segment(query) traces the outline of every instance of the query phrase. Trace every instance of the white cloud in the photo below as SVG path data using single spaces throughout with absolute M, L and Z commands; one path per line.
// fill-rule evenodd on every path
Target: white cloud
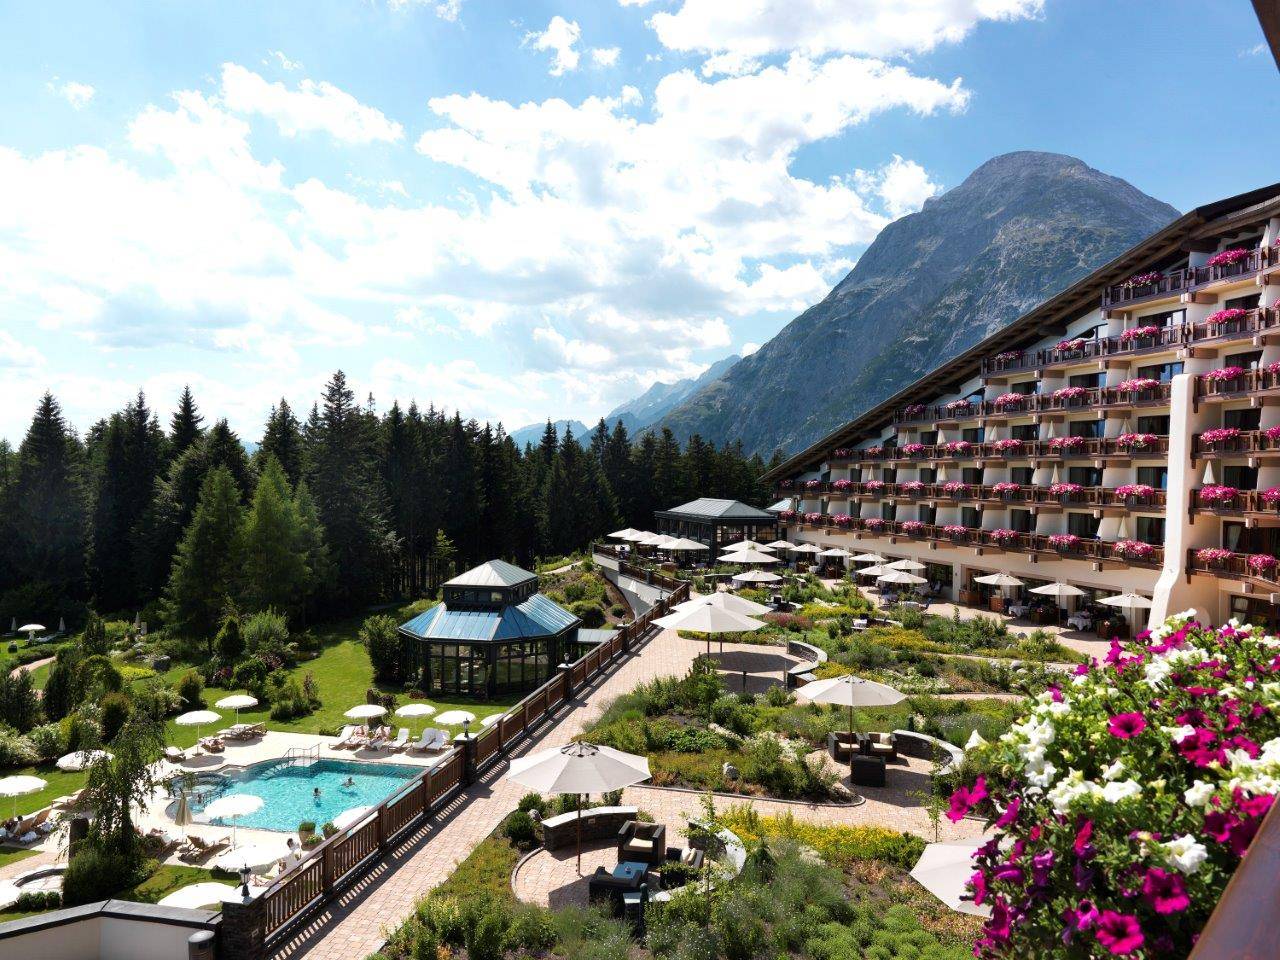
M 82 109 L 94 98 L 96 91 L 94 87 L 88 84 L 76 81 L 61 81 L 56 76 L 46 85 L 48 90 L 65 100 L 76 110 Z
M 745 342 L 739 350 L 739 355 L 744 358 L 753 354 L 760 348 L 761 344 L 754 342 Z
M 930 180 L 927 171 L 917 163 L 895 155 L 891 161 L 875 172 L 856 171 L 855 180 L 865 189 L 879 196 L 891 218 L 896 219 L 919 210 L 927 199 L 942 192 L 942 186 Z
M 1261 42 L 1242 50 L 1238 53 L 1241 58 L 1262 55 L 1267 49 L 1267 45 Z
M 927 51 L 940 44 L 959 42 L 982 21 L 1023 19 L 1040 15 L 1044 0 L 917 0 L 889 3 L 879 0 L 739 0 L 728 5 L 717 0 L 683 0 L 674 12 L 656 12 L 649 21 L 664 47 L 687 53 L 700 53 L 716 58 L 712 69 L 731 73 L 746 70 L 750 62 L 762 57 L 795 52 L 814 57 L 838 54 L 890 57 Z
M 616 47 L 610 47 L 608 48 L 593 48 L 591 51 L 591 57 L 594 65 L 606 68 L 616 66 L 619 61 L 620 53 L 620 48 Z
M 551 18 L 546 29 L 540 32 L 531 32 L 525 35 L 522 43 L 540 51 L 548 51 L 553 54 L 550 72 L 551 76 L 559 76 L 577 69 L 580 59 L 580 54 L 574 47 L 580 38 L 581 31 L 577 21 L 567 21 L 558 14 Z
M 388 0 L 388 5 L 391 9 L 399 11 L 412 7 L 431 6 L 435 15 L 441 19 L 450 22 L 456 22 L 460 16 L 463 0 Z
M 304 79 L 295 91 L 280 82 L 270 82 L 255 73 L 235 63 L 223 63 L 221 75 L 221 98 L 230 110 L 243 114 L 258 114 L 272 119 L 287 137 L 322 130 L 343 143 L 361 144 L 399 141 L 403 136 L 403 127 L 375 108 L 361 103 L 348 93 L 327 82 Z
M 281 51 L 277 50 L 271 50 L 269 55 L 281 69 L 292 72 L 302 69 L 302 64 L 291 59 Z
M 624 85 L 620 94 L 620 100 L 623 105 L 638 105 L 643 103 L 643 97 L 638 88 L 631 85 Z

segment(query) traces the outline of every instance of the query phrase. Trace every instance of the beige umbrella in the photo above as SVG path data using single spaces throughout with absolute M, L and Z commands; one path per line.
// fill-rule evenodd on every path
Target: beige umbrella
M 856 570 L 855 573 L 860 576 L 867 576 L 878 577 L 884 573 L 889 572 L 886 566 L 878 564 L 873 565 Z
M 217 868 L 225 872 L 238 874 L 245 868 L 255 872 L 271 866 L 288 855 L 288 849 L 269 844 L 252 844 L 243 848 L 233 849 L 219 856 L 214 863 Z
M 183 714 L 175 718 L 174 722 L 179 725 L 186 726 L 195 726 L 197 735 L 196 748 L 196 753 L 199 753 L 200 730 L 202 726 L 220 721 L 221 715 L 209 710 L 195 710 Z
M 735 583 L 744 584 L 764 584 L 781 582 L 783 578 L 776 574 L 767 571 L 752 569 L 735 575 L 731 578 Z
M 781 562 L 779 558 L 770 554 L 751 549 L 742 549 L 724 554 L 717 558 L 719 562 L 749 564 L 773 564 Z
M 674 610 L 678 613 L 689 611 L 703 605 L 716 606 L 744 616 L 756 616 L 771 612 L 771 608 L 731 593 L 716 593 L 698 596 L 676 606 Z
M 608 536 L 612 539 L 628 540 L 638 532 L 634 529 L 629 527 L 621 530 L 612 532 Z
M 386 707 L 376 704 L 363 703 L 352 707 L 344 713 L 347 718 L 365 720 L 383 717 L 388 712 Z
M 659 549 L 665 550 L 670 549 L 671 544 L 677 542 L 678 538 L 663 534 L 659 534 L 646 542 L 646 545 L 652 546 Z
M 705 551 L 711 548 L 707 545 L 688 538 L 677 538 L 666 545 L 665 549 L 673 551 Z
M 656 535 L 650 532 L 639 530 L 631 530 L 630 535 L 619 538 L 636 544 Z
M 1106 605 L 1125 608 L 1129 613 L 1134 633 L 1136 633 L 1136 610 L 1141 609 L 1149 609 L 1154 605 L 1149 598 L 1130 592 L 1126 593 L 1102 598 L 1099 602 Z
M 748 539 L 736 542 L 725 547 L 726 551 L 753 550 L 765 552 L 771 552 L 774 548 L 756 541 Z
M 218 820 L 231 820 L 233 832 L 232 837 L 232 850 L 236 845 L 236 822 L 239 818 L 258 812 L 265 805 L 262 797 L 249 794 L 229 794 L 218 798 L 204 808 L 203 814 L 211 821 Z
M 853 561 L 859 563 L 870 563 L 879 564 L 885 561 L 885 557 L 873 552 L 869 552 L 856 555 L 852 557 Z
M 648 758 L 622 752 L 609 747 L 585 742 L 576 742 L 511 760 L 505 779 L 542 794 L 575 794 L 578 798 L 578 870 L 581 874 L 581 796 L 609 792 L 651 779 Z
M 723 607 L 706 604 L 700 604 L 693 609 L 668 615 L 652 622 L 665 629 L 682 630 L 707 634 L 707 655 L 710 656 L 710 634 L 751 632 L 767 626 L 765 622 L 737 613 Z
M 793 550 L 796 545 L 784 539 L 771 542 L 767 546 L 775 550 Z
M 1003 587 L 1014 587 L 1026 585 L 1023 581 L 1009 574 L 1002 572 L 975 577 L 973 581 L 986 585 L 991 585 Z
M 834 558 L 850 558 L 852 555 L 847 551 L 842 548 L 834 547 L 819 552 L 818 556 Z
M 13 815 L 16 819 L 16 797 L 40 791 L 47 786 L 47 782 L 39 777 L 27 775 L 12 775 L 0 779 L 0 796 L 14 797 L 13 810 Z
M 112 759 L 112 754 L 103 750 L 84 750 L 70 753 L 58 759 L 55 765 L 61 770 L 69 772 L 81 771 L 100 759 Z
M 432 715 L 436 712 L 436 708 L 426 703 L 411 703 L 400 707 L 395 711 L 395 715 L 401 717 L 423 717 Z
M 815 554 L 820 553 L 822 548 L 814 544 L 806 542 L 798 545 L 792 548 L 792 552 L 798 553 Z
M 876 577 L 878 582 L 902 585 L 916 585 L 928 582 L 925 578 L 912 574 L 902 570 L 892 570 L 890 569 Z
M 915 879 L 926 889 L 954 911 L 981 917 L 990 917 L 991 907 L 975 905 L 967 885 L 976 868 L 972 860 L 975 851 L 987 841 L 983 837 L 957 841 L 928 844 L 910 874 Z
M 331 821 L 336 829 L 340 831 L 346 829 L 367 815 L 373 808 L 367 805 L 363 805 L 347 809 L 336 815 Z
M 239 713 L 241 709 L 250 709 L 258 705 L 259 701 L 251 695 L 243 694 L 235 694 L 223 698 L 217 701 L 214 705 L 222 709 L 233 709 L 236 714 L 236 721 L 239 722 Z
M 853 759 L 856 751 L 852 750 L 853 740 L 853 711 L 855 707 L 880 706 L 894 705 L 906 699 L 905 695 L 890 686 L 850 675 L 814 681 L 798 688 L 795 693 L 799 699 L 807 702 L 849 707 L 850 769 L 852 777 Z
M 1038 587 L 1032 588 L 1030 592 L 1042 595 L 1052 596 L 1060 600 L 1070 597 L 1084 596 L 1086 592 L 1072 585 L 1059 582 L 1054 582 Z M 1059 607 L 1059 624 L 1062 615 Z
M 186 792 L 182 790 L 176 803 L 173 815 L 173 819 L 175 824 L 183 829 L 183 837 L 187 835 L 186 827 L 190 825 L 194 819 L 190 808 L 190 804 L 188 796 Z
M 455 726 L 472 723 L 476 718 L 472 712 L 459 709 L 455 709 L 437 715 L 436 720 L 439 723 L 448 726 Z
M 885 564 L 886 568 L 891 570 L 916 571 L 926 569 L 926 565 L 913 559 L 901 559 Z

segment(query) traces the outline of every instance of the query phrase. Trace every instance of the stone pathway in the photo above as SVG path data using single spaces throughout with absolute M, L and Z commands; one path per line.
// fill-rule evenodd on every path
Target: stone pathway
M 10 672 L 10 677 L 16 677 L 21 671 L 25 670 L 33 673 L 38 669 L 53 662 L 57 658 L 53 656 L 41 659 L 13 668 Z

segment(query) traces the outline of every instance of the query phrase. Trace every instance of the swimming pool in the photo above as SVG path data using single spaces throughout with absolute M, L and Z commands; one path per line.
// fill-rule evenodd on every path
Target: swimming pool
M 203 778 L 189 794 L 192 813 L 200 820 L 200 812 L 218 797 L 233 793 L 260 796 L 264 802 L 260 811 L 235 819 L 236 826 L 294 833 L 302 821 L 313 821 L 318 828 L 344 811 L 357 806 L 376 806 L 423 772 L 421 767 L 391 764 L 376 764 L 345 760 L 321 759 L 308 763 L 274 760 Z M 232 821 L 217 819 L 210 822 L 231 827 Z

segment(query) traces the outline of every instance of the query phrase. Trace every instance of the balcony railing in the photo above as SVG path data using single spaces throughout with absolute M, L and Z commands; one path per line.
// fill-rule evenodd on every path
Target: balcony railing
M 1219 486 L 1210 488 L 1214 496 L 1206 500 L 1202 494 L 1202 488 L 1192 489 L 1190 505 L 1193 512 L 1228 515 L 1233 516 L 1251 514 L 1280 517 L 1280 496 L 1273 494 L 1266 496 L 1271 491 L 1255 490 L 1237 490 L 1231 494 L 1230 489 Z
M 1234 311 L 1218 311 L 1224 314 L 1233 314 L 1217 320 L 1206 320 L 1191 325 L 1190 342 L 1201 343 L 1223 339 L 1239 339 L 1250 338 L 1255 335 L 1280 328 L 1280 311 L 1273 308 L 1253 308 L 1236 315 Z
M 1214 458 L 1233 455 L 1280 454 L 1280 431 L 1275 431 L 1275 436 L 1269 435 L 1274 431 L 1264 430 L 1217 430 L 1194 435 L 1192 443 L 1192 456 Z M 1209 434 L 1218 434 L 1214 438 L 1208 439 Z
M 1280 588 L 1280 567 L 1271 556 L 1264 554 L 1247 554 L 1215 550 L 1216 556 L 1206 558 L 1201 550 L 1190 548 L 1187 553 L 1187 569 L 1193 572 L 1223 578 L 1257 582 L 1272 590 Z M 1259 561 L 1260 557 L 1272 562 Z
M 1217 282 L 1232 280 L 1252 276 L 1269 265 L 1272 252 L 1270 248 L 1257 248 L 1250 251 L 1246 257 L 1233 263 L 1214 266 L 1201 266 L 1189 270 L 1190 287 L 1194 288 Z
M 1149 283 L 1135 284 L 1127 282 L 1110 286 L 1104 289 L 1102 303 L 1104 309 L 1128 305 L 1156 298 L 1179 295 L 1190 287 L 1191 277 L 1189 270 L 1180 269 L 1166 272 L 1161 278 Z
M 872 481 L 840 487 L 825 483 L 821 488 L 806 488 L 805 493 L 849 498 L 886 500 L 977 502 L 1009 506 L 1052 505 L 1079 507 L 1121 507 L 1131 509 L 1163 509 L 1166 502 L 1165 490 L 1154 490 L 1148 494 L 1121 493 L 1119 488 L 1085 487 L 1067 492 L 1054 491 L 1051 486 L 1017 485 L 1013 490 L 1002 484 L 967 484 L 949 489 L 943 483 L 884 483 Z
M 1266 368 L 1252 368 L 1243 371 L 1237 376 L 1226 379 L 1210 379 L 1203 376 L 1196 378 L 1196 399 L 1210 401 L 1220 399 L 1233 399 L 1243 395 L 1280 389 L 1280 369 L 1274 370 Z

